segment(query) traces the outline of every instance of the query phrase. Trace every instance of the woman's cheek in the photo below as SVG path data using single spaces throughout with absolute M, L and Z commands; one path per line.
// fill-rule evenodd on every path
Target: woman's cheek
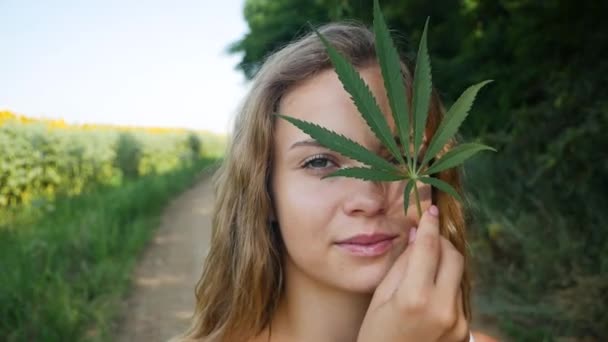
M 327 173 L 313 174 L 303 173 L 297 177 L 294 177 L 285 184 L 287 189 L 288 203 L 294 203 L 298 208 L 321 209 L 330 206 L 337 200 L 347 187 L 345 187 L 343 177 L 320 179 Z
M 340 191 L 333 179 L 311 181 L 307 179 L 299 182 L 295 182 L 287 188 L 283 195 L 279 200 L 280 206 L 280 213 L 282 220 L 281 225 L 284 230 L 283 235 L 285 239 L 291 239 L 297 241 L 298 244 L 304 241 L 329 241 L 331 238 L 331 223 L 339 205 Z

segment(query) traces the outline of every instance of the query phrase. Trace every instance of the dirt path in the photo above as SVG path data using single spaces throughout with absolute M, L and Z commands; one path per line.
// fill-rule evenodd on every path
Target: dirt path
M 126 312 L 119 328 L 117 342 L 145 342 L 165 341 L 183 331 L 188 325 L 194 306 L 194 285 L 200 276 L 202 263 L 208 247 L 211 229 L 210 215 L 213 201 L 213 193 L 210 180 L 210 170 L 201 177 L 195 186 L 173 200 L 166 209 L 162 217 L 161 225 L 155 234 L 154 238 L 144 252 L 133 276 L 133 288 L 125 306 Z

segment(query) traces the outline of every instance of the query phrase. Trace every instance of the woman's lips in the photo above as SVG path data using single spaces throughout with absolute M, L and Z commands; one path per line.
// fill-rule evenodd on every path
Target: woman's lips
M 351 254 L 359 256 L 378 256 L 383 254 L 387 252 L 391 247 L 395 238 L 394 237 L 382 240 L 372 243 L 364 244 L 366 243 L 358 243 L 342 242 L 335 244 L 340 248 L 345 251 Z

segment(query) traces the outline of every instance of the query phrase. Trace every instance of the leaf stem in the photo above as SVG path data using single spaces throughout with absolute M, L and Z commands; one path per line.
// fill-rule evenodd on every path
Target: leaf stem
M 415 199 L 417 207 L 418 215 L 420 219 L 422 217 L 422 213 L 419 194 L 417 187 L 416 181 L 414 181 L 414 187 L 413 185 L 414 191 Z

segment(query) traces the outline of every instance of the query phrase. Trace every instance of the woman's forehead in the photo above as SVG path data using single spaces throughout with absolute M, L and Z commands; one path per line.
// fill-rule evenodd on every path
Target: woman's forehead
M 329 106 L 346 107 L 356 109 L 350 94 L 346 91 L 334 69 L 327 69 L 320 72 L 314 76 L 291 87 L 282 98 L 279 104 L 279 110 L 283 110 L 286 107 L 317 107 L 325 107 Z M 371 91 L 376 101 L 384 112 L 389 109 L 388 102 L 381 74 L 380 68 L 374 65 L 359 69 L 357 69 L 363 80 Z

